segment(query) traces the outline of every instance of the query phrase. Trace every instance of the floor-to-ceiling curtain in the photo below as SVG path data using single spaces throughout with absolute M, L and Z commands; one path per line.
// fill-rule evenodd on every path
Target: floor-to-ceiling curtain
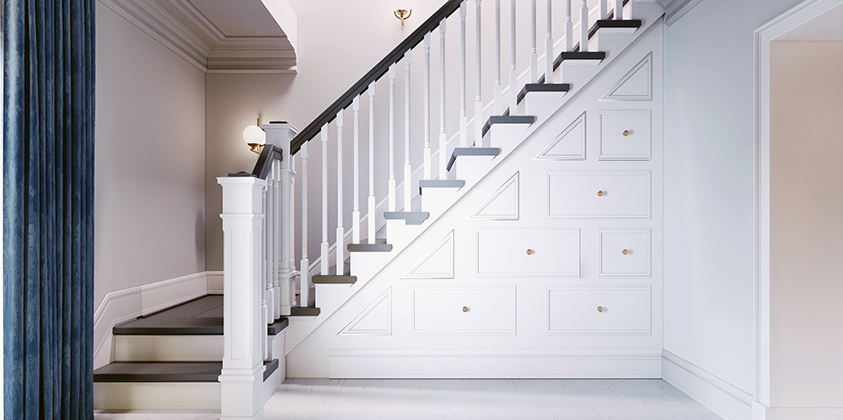
M 3 213 L 4 409 L 5 419 L 93 419 L 92 348 L 93 304 L 94 91 L 95 63 L 94 56 L 95 0 L 3 0 L 4 36 Z

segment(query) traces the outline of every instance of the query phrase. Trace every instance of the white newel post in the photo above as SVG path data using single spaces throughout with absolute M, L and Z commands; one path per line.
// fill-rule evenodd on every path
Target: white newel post
M 275 162 L 272 167 L 281 169 L 271 171 L 270 178 L 275 177 L 273 182 L 268 182 L 270 188 L 274 189 L 270 206 L 275 208 L 267 215 L 274 215 L 273 220 L 267 222 L 267 226 L 271 227 L 267 235 L 269 246 L 266 248 L 274 253 L 268 258 L 275 270 L 274 280 L 271 290 L 271 297 L 266 300 L 274 303 L 270 309 L 270 323 L 282 316 L 288 316 L 294 299 L 291 286 L 294 279 L 293 273 L 295 268 L 291 262 L 294 258 L 292 246 L 293 240 L 293 232 L 292 227 L 294 212 L 292 199 L 293 195 L 292 185 L 294 178 L 293 160 L 290 154 L 290 141 L 299 133 L 292 125 L 285 123 L 261 124 L 266 133 L 266 144 L 275 146 L 282 151 L 282 162 Z
M 262 241 L 264 217 L 262 210 L 266 181 L 252 177 L 219 177 L 218 182 L 223 188 L 223 210 L 222 214 L 224 237 L 224 350 L 222 371 L 219 379 L 221 386 L 221 419 L 258 419 L 263 417 L 263 365 L 261 340 L 265 335 L 266 328 L 261 316 L 262 263 L 263 245 Z

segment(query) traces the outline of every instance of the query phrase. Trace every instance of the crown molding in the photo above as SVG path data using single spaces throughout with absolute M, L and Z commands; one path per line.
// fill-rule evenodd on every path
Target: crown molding
M 685 14 L 703 0 L 658 0 L 665 7 L 665 23 L 669 26 L 677 21 Z

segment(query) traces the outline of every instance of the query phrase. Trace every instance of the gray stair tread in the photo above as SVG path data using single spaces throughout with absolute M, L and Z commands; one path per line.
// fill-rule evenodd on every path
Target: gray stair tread
M 276 335 L 285 329 L 289 324 L 289 320 L 285 317 L 281 317 L 272 324 L 268 325 L 268 332 L 267 330 L 268 335 Z
M 484 126 L 482 130 L 483 137 L 490 129 L 492 125 L 499 124 L 531 124 L 535 122 L 535 116 L 508 115 L 506 116 L 490 116 Z
M 548 92 L 567 93 L 570 89 L 570 84 L 566 83 L 537 83 L 533 84 L 526 84 L 517 97 L 517 102 L 519 103 L 525 98 L 528 93 L 533 92 Z M 540 81 L 544 81 L 544 76 L 543 76 Z
M 446 169 L 450 171 L 458 156 L 497 156 L 500 152 L 500 148 L 488 147 L 456 147 L 453 152 Z
M 462 188 L 465 184 L 465 180 L 419 180 L 419 188 Z
M 321 309 L 317 307 L 292 307 L 290 316 L 317 316 L 321 313 Z
M 113 362 L 94 371 L 94 382 L 217 382 L 222 368 L 222 361 L 218 362 Z
M 350 252 L 390 252 L 393 247 L 391 244 L 381 243 L 374 244 L 349 244 L 346 249 Z
M 346 275 L 339 276 L 337 275 L 319 275 L 311 277 L 314 284 L 354 284 L 358 278 L 356 276 Z
M 429 212 L 405 212 L 401 211 L 399 212 L 384 212 L 383 214 L 385 219 L 390 220 L 405 220 L 406 224 L 411 225 L 417 225 L 423 223 L 429 216 Z

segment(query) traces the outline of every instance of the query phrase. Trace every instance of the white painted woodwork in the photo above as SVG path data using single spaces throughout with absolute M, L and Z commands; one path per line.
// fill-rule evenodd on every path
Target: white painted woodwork
M 475 253 L 476 269 L 475 274 L 479 277 L 523 276 L 532 277 L 558 277 L 579 278 L 581 270 L 580 265 L 580 228 L 526 229 L 478 229 L 475 234 Z
M 501 220 L 519 220 L 520 210 L 520 172 L 516 172 L 513 176 L 506 181 L 502 186 L 471 215 L 470 219 Z
M 599 133 L 599 160 L 647 160 L 651 159 L 652 118 L 650 110 L 601 110 L 598 115 Z
M 451 231 L 408 271 L 404 278 L 431 278 L 450 279 L 454 278 L 454 231 Z
M 579 116 L 552 141 L 535 159 L 538 160 L 586 160 L 586 114 L 585 112 Z
M 264 236 L 265 246 L 265 259 L 264 266 L 266 283 L 265 286 L 265 297 L 267 313 L 266 318 L 270 323 L 275 319 L 275 305 L 280 307 L 280 303 L 275 298 L 275 291 L 274 284 L 277 278 L 278 271 L 275 264 L 279 262 L 275 252 L 276 252 L 274 236 L 275 230 L 274 225 L 284 220 L 283 213 L 280 208 L 275 207 L 276 177 L 278 174 L 275 162 L 270 162 L 270 172 L 267 177 L 267 186 L 265 194 L 265 215 L 266 215 Z M 282 254 L 282 250 L 277 248 L 278 254 Z
M 225 385 L 218 382 L 192 383 L 162 383 L 150 382 L 128 383 L 94 383 L 94 407 L 99 410 L 215 410 L 214 418 L 220 418 L 220 393 L 225 391 Z M 252 418 L 252 414 L 240 418 Z M 140 415 L 149 419 L 144 413 Z M 244 401 L 245 406 L 249 401 Z
M 439 175 L 438 179 L 443 180 L 447 179 L 447 173 L 446 164 L 448 157 L 446 146 L 447 139 L 445 122 L 446 112 L 446 85 L 445 46 L 446 24 L 446 19 L 442 19 L 439 24 L 440 52 L 440 89 L 439 93 L 440 99 L 439 134 L 438 157 L 439 155 Z
M 321 275 L 328 275 L 329 267 L 328 219 L 328 143 L 329 137 L 328 126 L 327 124 L 322 127 L 321 133 L 322 151 L 322 237 L 320 259 L 320 271 Z M 302 301 L 300 306 L 307 306 L 307 301 Z
M 546 180 L 547 190 L 547 218 L 605 218 L 628 219 L 649 219 L 651 215 L 651 170 L 620 170 L 588 171 L 561 170 L 557 171 L 548 171 Z
M 580 29 L 579 27 L 580 52 L 588 52 L 589 50 L 588 44 L 589 22 L 589 11 L 586 0 L 582 0 L 580 11 Z
M 344 108 L 336 115 L 337 137 L 337 165 L 336 169 L 337 173 L 337 224 L 335 240 L 335 275 L 343 275 L 345 257 L 344 259 L 345 248 L 344 243 L 345 231 L 343 223 L 344 214 L 343 209 L 343 182 L 344 176 L 343 165 L 344 157 L 343 153 L 344 133 Z M 327 254 L 322 257 L 327 260 Z
M 299 154 L 301 159 L 302 180 L 301 184 L 302 188 L 301 201 L 301 259 L 299 267 L 300 285 L 300 293 L 299 306 L 307 306 L 309 297 L 310 283 L 310 262 L 308 256 L 308 238 L 309 234 L 308 223 L 308 162 L 310 142 L 303 144 Z
M 474 145 L 478 146 L 482 145 L 483 111 L 482 94 L 482 80 L 481 76 L 482 74 L 481 23 L 482 19 L 481 8 L 481 0 L 475 0 L 476 6 L 476 68 L 475 89 L 476 95 L 473 126 L 474 130 Z
M 354 121 L 353 144 L 353 202 L 352 225 L 352 242 L 356 244 L 360 243 L 361 239 L 360 226 L 360 175 L 359 130 L 359 124 L 360 96 L 356 96 L 353 101 L 353 115 Z
M 516 0 L 510 0 L 510 34 L 511 38 L 510 49 L 510 81 L 508 89 L 509 89 L 509 104 L 510 115 L 514 115 L 515 111 L 517 108 L 517 92 L 518 94 L 517 81 L 518 77 L 516 63 Z
M 375 186 L 375 161 L 374 157 L 375 141 L 375 84 L 374 82 L 369 85 L 368 91 L 369 97 L 369 160 L 368 158 L 369 174 L 368 182 L 369 188 L 368 201 L 367 205 L 368 217 L 367 227 L 368 233 L 368 244 L 375 244 L 376 228 L 377 223 L 376 218 L 377 213 L 376 209 Z
M 624 76 L 618 83 L 611 87 L 601 100 L 610 101 L 651 101 L 653 97 L 653 83 L 652 54 L 648 54 L 644 59 Z
M 170 361 L 174 362 L 193 361 L 219 361 L 223 359 L 224 337 L 219 335 L 193 335 L 187 336 L 165 335 L 156 336 L 140 335 L 114 335 L 113 361 L 123 362 L 144 361 L 161 362 Z
M 563 51 L 568 52 L 573 51 L 573 34 L 572 11 L 572 0 L 565 0 L 565 6 L 566 4 L 565 13 L 565 42 Z M 600 0 L 605 1 L 607 0 Z
M 404 110 L 404 178 L 403 176 L 404 194 L 403 207 L 404 211 L 411 211 L 412 187 L 412 170 L 410 156 L 410 146 L 411 120 L 410 116 L 411 100 L 410 96 L 411 72 L 411 50 L 404 54 L 405 74 L 405 92 L 404 97 L 405 101 Z
M 617 20 L 621 20 L 624 18 L 623 13 L 623 0 L 614 0 L 614 19 Z
M 219 177 L 218 182 L 223 188 L 223 212 L 221 216 L 223 222 L 225 255 L 229 256 L 224 263 L 224 339 L 223 368 L 219 379 L 221 391 L 221 418 L 251 417 L 261 412 L 264 401 L 262 393 L 263 375 L 263 353 L 266 323 L 262 322 L 259 305 L 261 292 L 261 262 L 264 213 L 262 207 L 262 196 L 267 184 L 264 180 L 248 177 Z
M 649 335 L 652 331 L 651 313 L 652 307 L 651 287 L 647 285 L 557 285 L 548 287 L 548 311 L 547 334 L 576 334 Z
M 531 0 L 531 22 L 530 37 L 531 41 L 530 68 L 530 83 L 536 84 L 538 80 L 538 65 L 537 42 L 537 11 L 536 0 Z
M 554 83 L 554 78 L 553 63 L 554 59 L 553 48 L 554 43 L 552 27 L 553 27 L 552 2 L 551 0 L 547 0 L 547 10 L 546 15 L 547 23 L 546 21 L 547 30 L 545 51 L 545 83 L 551 84 Z
M 267 179 L 266 185 L 261 193 L 262 195 L 262 204 L 261 215 L 263 216 L 261 233 L 261 272 L 261 295 L 260 297 L 262 321 L 264 325 L 268 324 L 270 316 L 270 312 L 268 304 L 269 284 L 268 260 L 270 257 L 268 253 L 267 244 L 268 231 L 267 226 L 267 215 L 272 213 L 268 209 L 268 202 L 267 195 L 269 187 L 269 182 Z M 266 353 L 266 342 L 265 337 L 262 337 L 262 342 L 263 356 L 265 359 Z
M 598 19 L 603 20 L 607 19 L 608 15 L 608 0 L 599 0 L 598 7 Z
M 268 286 L 267 301 L 270 323 L 282 316 L 289 315 L 294 297 L 292 291 L 292 274 L 295 269 L 293 248 L 294 234 L 294 184 L 295 174 L 289 144 L 298 132 L 290 124 L 268 123 L 260 126 L 266 133 L 266 142 L 281 150 L 282 158 L 271 163 L 271 169 L 267 179 L 267 258 Z
M 427 33 L 424 38 L 425 75 L 424 82 L 424 138 L 423 161 L 423 179 L 427 180 L 431 180 L 431 150 L 430 146 L 431 134 L 430 126 L 431 122 L 431 106 L 430 65 L 431 34 Z
M 652 249 L 651 228 L 600 228 L 598 234 L 598 244 L 599 252 L 598 257 L 599 277 L 650 277 L 652 273 Z
M 392 289 L 390 288 L 381 295 L 356 317 L 342 330 L 340 334 L 349 335 L 358 335 L 374 336 L 391 335 L 392 331 L 392 309 L 391 305 L 392 301 Z
M 500 148 L 503 150 L 512 150 L 526 138 L 531 124 L 495 124 L 490 127 L 486 134 L 486 142 L 492 147 Z
M 467 75 L 466 56 L 467 58 L 466 37 L 466 26 L 467 4 L 468 0 L 462 0 L 460 7 L 460 40 L 461 52 L 460 56 L 461 60 L 460 99 L 460 129 L 459 133 L 460 139 L 460 147 L 468 147 L 467 128 L 467 116 L 466 112 L 467 92 L 467 84 L 466 79 Z
M 501 11 L 500 0 L 495 0 L 495 75 L 494 98 L 494 115 L 501 115 L 503 111 L 501 77 L 501 15 L 500 17 Z
M 395 141 L 395 79 L 396 75 L 394 62 L 389 68 L 388 74 L 389 80 L 389 178 L 387 192 L 388 190 L 388 211 L 392 212 L 396 211 L 396 200 L 395 191 L 396 187 L 395 172 L 395 149 L 394 145 Z
M 504 334 L 513 336 L 516 332 L 516 289 L 514 285 L 485 285 L 481 286 L 421 286 L 413 288 L 412 300 L 413 310 L 412 333 L 417 334 L 430 334 L 445 335 L 449 334 L 472 335 Z

